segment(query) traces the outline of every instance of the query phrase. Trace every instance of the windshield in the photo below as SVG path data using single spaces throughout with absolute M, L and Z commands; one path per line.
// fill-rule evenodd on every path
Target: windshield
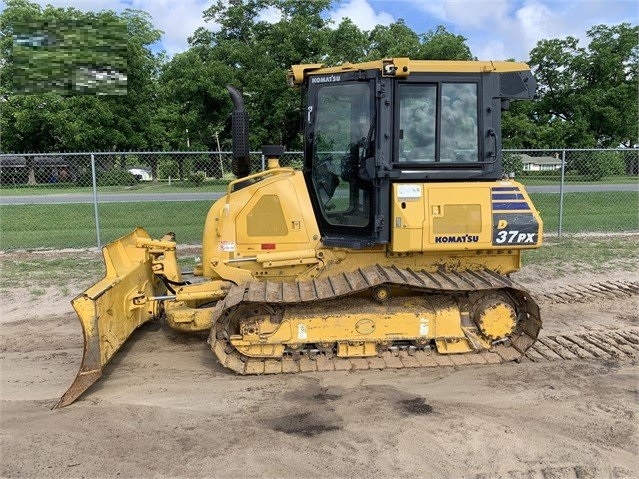
M 358 176 L 359 165 L 371 148 L 370 142 L 373 135 L 373 98 L 370 84 L 362 82 L 349 82 L 323 86 L 318 91 L 311 138 L 312 148 L 312 182 L 324 218 L 330 225 L 344 225 L 363 227 L 369 224 L 369 208 L 368 204 L 370 185 L 360 180 Z

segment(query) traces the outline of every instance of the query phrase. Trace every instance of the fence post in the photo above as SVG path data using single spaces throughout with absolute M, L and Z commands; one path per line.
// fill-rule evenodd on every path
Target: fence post
M 94 213 L 96 229 L 97 246 L 99 250 L 101 247 L 100 230 L 98 209 L 97 186 L 96 176 L 96 172 L 95 159 L 93 152 L 91 155 L 92 183 L 93 195 Z
M 559 209 L 558 232 L 558 237 L 561 237 L 562 233 L 563 211 L 563 203 L 564 195 L 563 188 L 564 190 L 565 170 L 565 161 L 566 151 L 564 148 L 562 151 L 561 174 L 560 184 L 560 188 L 559 195 L 560 193 L 559 204 Z

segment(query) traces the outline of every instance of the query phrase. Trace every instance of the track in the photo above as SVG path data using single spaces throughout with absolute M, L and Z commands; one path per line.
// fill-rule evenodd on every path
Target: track
M 613 330 L 591 331 L 569 334 L 560 334 L 540 335 L 537 342 L 527 351 L 525 357 L 530 360 L 536 362 L 559 360 L 590 359 L 614 359 L 633 358 L 639 355 L 639 329 L 627 327 Z M 614 300 L 635 297 L 639 292 L 639 281 L 611 281 L 565 286 L 556 288 L 551 291 L 543 291 L 534 294 L 536 300 L 541 304 L 556 305 L 564 304 L 587 303 L 600 300 Z
M 240 374 L 269 374 L 345 370 L 371 370 L 474 365 L 498 364 L 513 361 L 527 360 L 538 362 L 584 359 L 597 360 L 611 360 L 635 358 L 639 353 L 639 329 L 624 329 L 626 330 L 568 335 L 542 336 L 523 356 L 512 347 L 500 346 L 494 347 L 492 352 L 483 352 L 460 354 L 440 354 L 433 350 L 424 349 L 398 348 L 385 352 L 378 356 L 365 358 L 342 358 L 333 356 L 317 350 L 305 350 L 295 356 L 289 355 L 280 360 L 273 359 L 261 360 L 250 358 L 244 358 L 234 351 L 216 352 L 224 360 L 223 364 Z
M 210 347 L 224 366 L 240 374 L 268 374 L 316 371 L 421 367 L 472 364 L 491 364 L 518 359 L 535 341 L 541 327 L 538 307 L 525 290 L 508 278 L 491 271 L 436 272 L 417 271 L 377 265 L 351 272 L 309 281 L 292 283 L 256 282 L 237 286 L 231 289 L 225 299 L 217 304 L 214 314 L 214 324 L 209 340 Z M 240 308 L 249 305 L 267 305 L 273 308 L 303 304 L 311 305 L 324 303 L 330 308 L 330 301 L 371 291 L 380 286 L 405 289 L 418 293 L 444 293 L 455 294 L 507 290 L 517 302 L 519 311 L 519 325 L 509 340 L 491 350 L 465 354 L 440 354 L 430 348 L 399 344 L 391 347 L 374 357 L 335 357 L 333 352 L 316 349 L 297 350 L 285 355 L 282 359 L 267 359 L 242 356 L 228 341 L 229 333 L 226 326 L 235 312 Z
M 269 374 L 345 370 L 372 370 L 452 366 L 498 364 L 513 361 L 528 360 L 535 362 L 582 359 L 603 360 L 630 359 L 639 356 L 639 329 L 626 329 L 619 331 L 541 337 L 523 356 L 512 347 L 496 346 L 492 352 L 484 352 L 460 354 L 440 354 L 433 350 L 401 348 L 385 352 L 378 356 L 365 358 L 341 358 L 329 355 L 317 350 L 302 351 L 297 358 L 291 355 L 279 360 L 269 359 L 264 361 L 251 358 L 242 358 L 234 351 L 224 352 L 225 365 L 240 374 Z
M 634 358 L 639 354 L 639 328 L 541 336 L 529 347 L 517 347 L 513 343 L 497 345 L 490 351 L 461 354 L 441 354 L 429 347 L 421 348 L 408 345 L 394 346 L 374 357 L 358 358 L 344 358 L 316 349 L 306 349 L 290 352 L 281 359 L 261 359 L 242 356 L 227 342 L 220 337 L 210 337 L 208 342 L 222 364 L 240 374 L 268 374 L 344 370 L 390 369 L 493 364 L 523 360 L 535 362 L 570 360 L 610 360 Z M 501 288 L 514 288 L 522 292 L 522 297 L 538 321 L 538 308 L 517 285 L 509 279 L 491 272 L 455 273 L 428 273 L 375 266 L 329 279 L 290 284 L 280 283 L 254 283 L 237 288 L 218 305 L 217 318 L 227 314 L 241 303 L 295 304 L 301 302 L 312 303 L 329 298 L 338 298 L 382 284 L 401 284 L 417 290 L 436 288 L 441 291 L 456 291 Z M 631 280 L 562 287 L 550 292 L 542 292 L 534 297 L 542 304 L 582 303 L 602 298 L 611 299 L 638 295 L 639 283 Z M 527 343 L 532 338 L 524 334 Z

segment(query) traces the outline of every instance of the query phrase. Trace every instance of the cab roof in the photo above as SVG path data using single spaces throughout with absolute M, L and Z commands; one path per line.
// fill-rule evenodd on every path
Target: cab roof
M 517 62 L 493 61 L 466 61 L 414 60 L 404 57 L 399 57 L 359 63 L 346 63 L 339 66 L 329 67 L 322 63 L 293 65 L 289 71 L 288 76 L 291 86 L 302 84 L 308 76 L 337 74 L 351 71 L 366 70 L 380 70 L 383 76 L 394 77 L 407 77 L 412 73 L 500 73 L 530 71 L 528 64 Z

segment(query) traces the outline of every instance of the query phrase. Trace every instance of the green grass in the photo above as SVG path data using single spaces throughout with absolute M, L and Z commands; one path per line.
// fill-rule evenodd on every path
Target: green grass
M 639 235 L 622 235 L 606 237 L 577 237 L 573 236 L 545 240 L 543 246 L 539 249 L 523 251 L 522 262 L 525 266 L 529 265 L 541 267 L 549 267 L 557 271 L 561 271 L 568 268 L 575 269 L 582 273 L 600 273 L 611 270 L 625 270 L 636 273 L 639 262 Z
M 604 192 L 564 193 L 563 216 L 562 232 L 571 233 L 608 231 L 606 232 L 629 231 L 639 231 L 639 192 L 631 191 L 607 191 Z M 556 193 L 531 193 L 531 199 L 539 211 L 544 222 L 544 232 L 557 232 L 559 223 L 559 211 L 560 195 Z
M 61 204 L 57 205 L 0 205 L 0 250 L 48 248 L 76 248 L 96 246 L 96 234 L 92 204 Z M 199 244 L 202 238 L 204 222 L 212 201 L 181 202 L 168 202 L 100 203 L 99 208 L 102 245 L 126 234 L 137 226 L 143 226 L 154 237 L 160 237 L 168 231 L 174 231 L 180 244 Z M 639 192 L 608 192 L 566 193 L 564 197 L 563 232 L 569 233 L 605 231 L 639 231 Z M 545 223 L 545 233 L 558 231 L 559 194 L 538 194 L 530 194 Z
M 9 253 L 0 257 L 0 294 L 9 293 L 19 286 L 28 286 L 29 294 L 35 297 L 43 295 L 48 287 L 57 287 L 65 296 L 78 294 L 81 290 L 98 281 L 105 273 L 104 262 L 101 253 L 79 250 L 67 252 L 58 252 L 55 256 L 45 253 Z M 183 253 L 178 255 L 178 261 L 182 270 L 192 270 L 194 265 L 198 261 L 193 254 Z
M 98 186 L 98 193 L 171 193 L 201 191 L 206 192 L 226 192 L 226 186 L 231 178 L 224 179 L 208 179 L 199 187 L 195 187 L 186 181 L 182 182 L 173 180 L 170 186 L 165 180 L 158 183 L 146 182 L 141 182 L 133 186 Z M 46 184 L 28 185 L 24 184 L 12 185 L 0 185 L 0 196 L 16 196 L 62 194 L 89 194 L 93 191 L 91 186 L 77 186 L 73 184 Z M 598 181 L 590 181 L 579 175 L 566 175 L 565 180 L 566 184 L 576 185 L 627 184 L 639 184 L 639 175 L 605 177 Z M 515 179 L 525 185 L 533 186 L 550 185 L 559 185 L 561 179 L 559 175 L 553 176 L 543 176 L 522 174 Z
M 0 205 L 0 250 L 48 248 L 76 248 L 96 246 L 96 234 L 93 209 L 93 204 L 58 204 L 54 205 Z M 189 202 L 144 202 L 122 203 L 101 203 L 98 208 L 100 217 L 100 233 L 102 245 L 126 234 L 138 226 L 143 226 L 154 237 L 159 237 L 170 231 L 176 233 L 178 242 L 184 244 L 199 244 L 202 239 L 204 222 L 212 201 L 191 201 Z

